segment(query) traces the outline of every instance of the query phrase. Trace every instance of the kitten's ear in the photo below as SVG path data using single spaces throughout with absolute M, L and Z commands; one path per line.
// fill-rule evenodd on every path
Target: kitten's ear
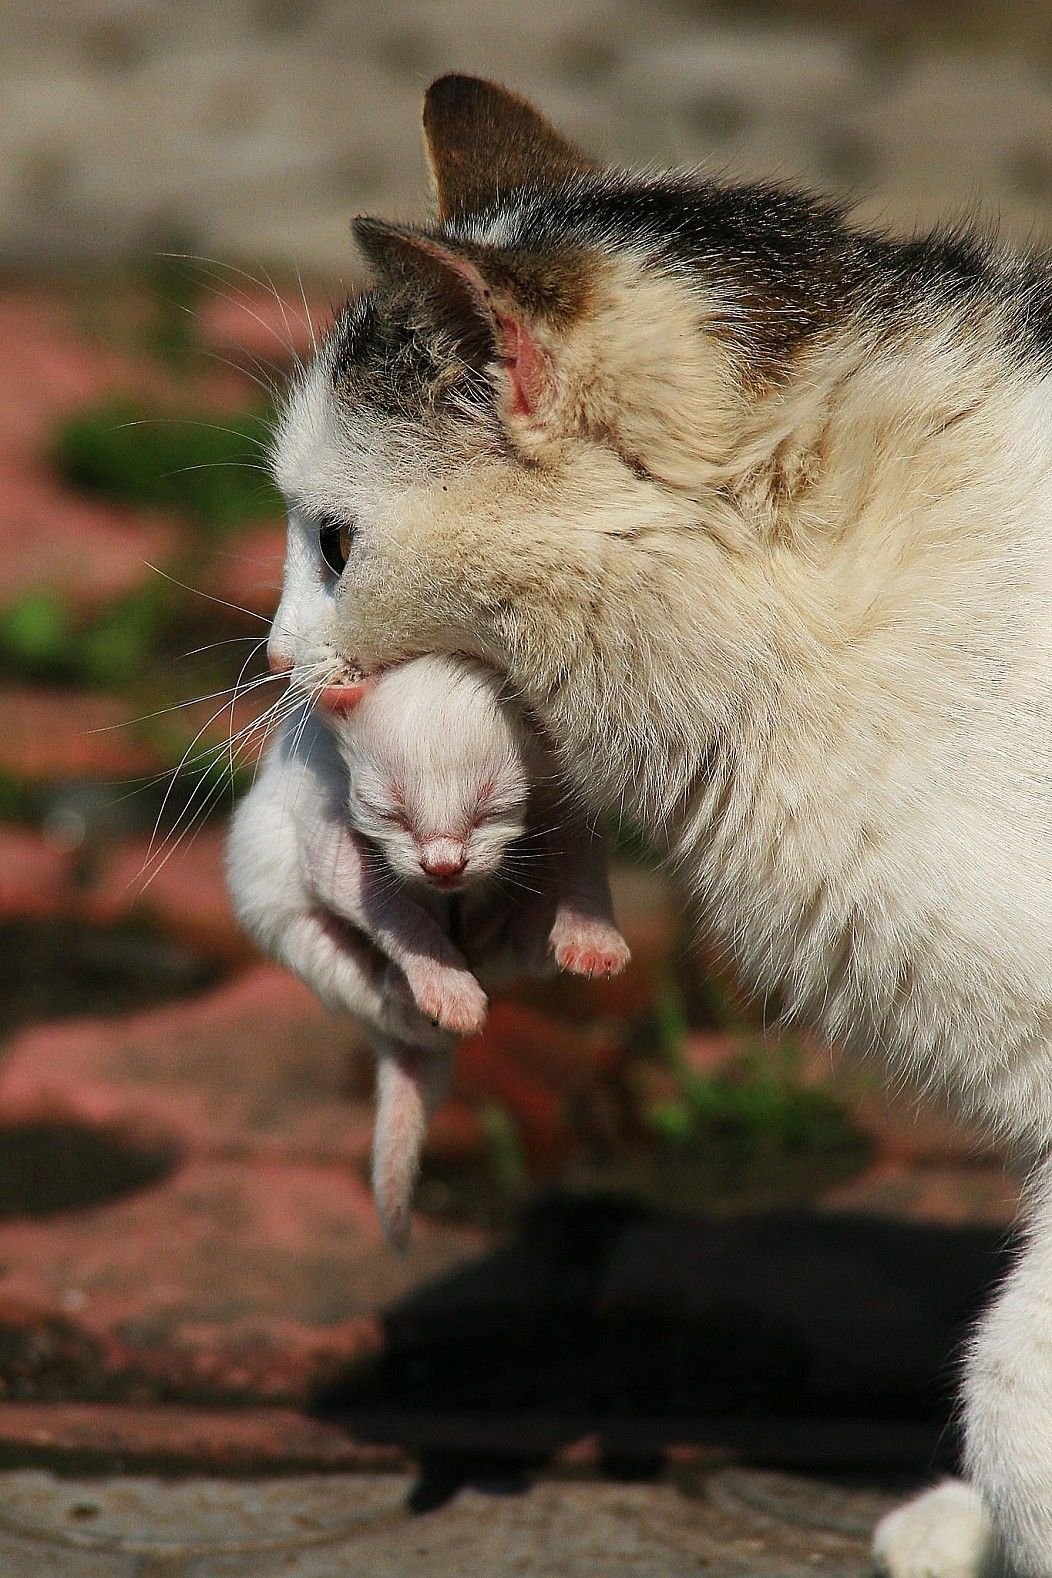
M 474 214 L 504 194 L 523 187 L 558 184 L 597 165 L 560 134 L 532 105 L 509 90 L 480 78 L 448 74 L 435 80 L 428 89 L 423 104 L 423 128 L 426 154 L 437 194 L 441 219 Z
M 504 396 L 505 414 L 517 418 L 533 417 L 544 400 L 551 377 L 550 363 L 539 338 L 536 318 L 523 303 L 512 273 L 495 261 L 490 269 L 463 254 L 454 246 L 406 228 L 362 216 L 353 222 L 358 244 L 378 274 L 388 282 L 409 285 L 424 294 L 456 338 L 463 354 L 478 365 L 493 364 Z

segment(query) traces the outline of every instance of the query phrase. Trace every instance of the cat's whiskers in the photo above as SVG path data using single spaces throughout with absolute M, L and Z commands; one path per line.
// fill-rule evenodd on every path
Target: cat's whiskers
M 194 264 L 207 279 L 211 279 L 215 284 L 201 286 L 219 299 L 229 301 L 243 311 L 267 332 L 271 333 L 293 362 L 302 369 L 303 363 L 294 343 L 286 311 L 286 304 L 269 278 L 261 279 L 244 269 L 223 260 L 202 255 L 169 253 L 163 255 L 168 258 Z M 232 274 L 242 278 L 261 290 L 268 291 L 273 296 L 285 323 L 286 336 L 282 337 L 273 323 L 266 320 L 251 306 L 248 292 L 232 284 L 227 276 Z M 225 274 L 216 270 L 226 270 Z
M 216 700 L 229 697 L 239 688 L 235 685 L 173 703 L 144 714 L 112 724 L 99 726 L 85 732 L 91 734 L 120 731 L 165 715 Z M 266 672 L 240 684 L 240 694 L 244 695 L 265 684 L 277 682 L 281 677 Z M 250 656 L 249 661 L 263 643 L 257 637 L 238 638 L 238 640 L 256 640 L 256 647 Z
M 165 775 L 170 779 L 138 877 L 144 890 L 176 851 L 200 827 L 219 798 L 233 783 L 239 761 L 260 736 L 259 755 L 274 732 L 291 713 L 287 706 L 287 693 L 283 693 L 267 711 L 251 720 L 227 741 L 217 742 L 192 756 L 195 740 L 184 754 L 178 766 Z M 160 845 L 156 844 L 165 808 L 176 783 L 190 766 L 201 763 L 200 778 L 172 826 L 167 830 Z M 228 757 L 229 775 L 214 781 L 208 773 L 221 752 Z M 223 713 L 221 707 L 210 722 Z
M 267 683 L 273 682 L 276 677 L 266 674 L 234 687 L 233 692 L 228 687 L 219 693 L 224 699 L 222 705 L 216 709 L 199 729 L 184 751 L 178 763 L 155 781 L 170 780 L 155 820 L 146 859 L 152 854 L 171 795 L 182 774 L 193 764 L 202 763 L 202 775 L 212 764 L 212 760 L 236 741 L 240 741 L 260 732 L 267 740 L 279 721 L 284 695 L 278 697 L 273 705 L 262 714 L 253 718 L 232 738 L 209 745 L 198 751 L 197 747 L 215 721 L 234 705 L 239 695 L 243 696 Z
M 192 594 L 224 607 L 266 626 L 269 632 L 272 623 L 270 619 L 244 606 L 205 591 L 181 580 L 169 572 L 149 561 L 143 561 L 145 567 L 177 587 Z
M 184 662 L 193 657 L 217 650 L 228 645 L 239 644 L 252 641 L 255 645 L 254 650 L 258 651 L 266 645 L 267 638 L 254 636 L 243 635 L 234 637 L 223 638 L 217 641 L 203 644 L 177 656 L 173 661 L 178 662 Z M 268 677 L 276 679 L 278 675 L 272 675 Z

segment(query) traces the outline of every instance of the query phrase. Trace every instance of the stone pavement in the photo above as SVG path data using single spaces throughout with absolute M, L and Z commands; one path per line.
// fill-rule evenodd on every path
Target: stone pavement
M 864 1578 L 868 1533 L 876 1517 L 892 1503 L 885 1496 L 776 1475 L 730 1470 L 675 1476 L 657 1483 L 618 1483 L 549 1479 L 527 1488 L 510 1480 L 469 1485 L 437 1504 L 429 1504 L 426 1485 L 399 1474 L 342 1474 L 249 1481 L 110 1477 L 103 1481 L 57 1477 L 40 1469 L 0 1472 L 0 1567 L 6 1578 L 274 1578 L 418 1578 L 521 1574 L 530 1578 L 676 1578 L 692 1572 L 728 1578 Z

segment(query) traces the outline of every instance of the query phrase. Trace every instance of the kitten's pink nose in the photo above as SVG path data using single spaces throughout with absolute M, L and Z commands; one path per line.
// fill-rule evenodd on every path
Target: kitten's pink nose
M 290 673 L 294 665 L 293 659 L 279 650 L 273 648 L 268 645 L 267 652 L 268 667 L 272 673 L 276 675 Z
M 421 869 L 429 879 L 442 883 L 451 881 L 463 872 L 467 863 L 466 848 L 461 841 L 449 837 L 430 840 L 421 846 L 419 857 Z

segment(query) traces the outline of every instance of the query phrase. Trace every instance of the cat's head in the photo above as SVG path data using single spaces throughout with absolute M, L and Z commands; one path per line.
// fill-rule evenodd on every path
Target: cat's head
M 348 810 L 355 827 L 382 849 L 391 868 L 403 879 L 451 891 L 491 878 L 501 866 L 510 846 L 525 833 L 530 784 L 523 728 L 516 714 L 501 697 L 497 678 L 469 661 L 427 657 L 386 670 L 356 707 L 335 718 L 331 727 L 348 770 Z
M 369 667 L 431 649 L 461 649 L 500 663 L 503 654 L 479 635 L 478 610 L 436 605 L 434 564 L 454 560 L 469 580 L 484 535 L 489 572 L 500 559 L 508 599 L 537 598 L 540 589 L 516 585 L 516 575 L 540 547 L 554 566 L 575 558 L 596 578 L 606 554 L 669 532 L 705 530 L 745 547 L 741 518 L 727 504 L 730 455 L 741 448 L 746 408 L 762 383 L 827 309 L 822 282 L 833 277 L 814 266 L 800 289 L 800 271 L 835 231 L 835 216 L 808 200 L 771 188 L 724 187 L 690 178 L 635 177 L 597 167 L 515 94 L 476 79 L 448 76 L 431 85 L 423 125 L 440 210 L 434 223 L 419 229 L 360 218 L 354 227 L 376 285 L 349 305 L 293 389 L 276 434 L 274 470 L 290 506 L 285 588 L 271 640 L 271 660 L 329 696 L 354 679 L 359 659 Z

